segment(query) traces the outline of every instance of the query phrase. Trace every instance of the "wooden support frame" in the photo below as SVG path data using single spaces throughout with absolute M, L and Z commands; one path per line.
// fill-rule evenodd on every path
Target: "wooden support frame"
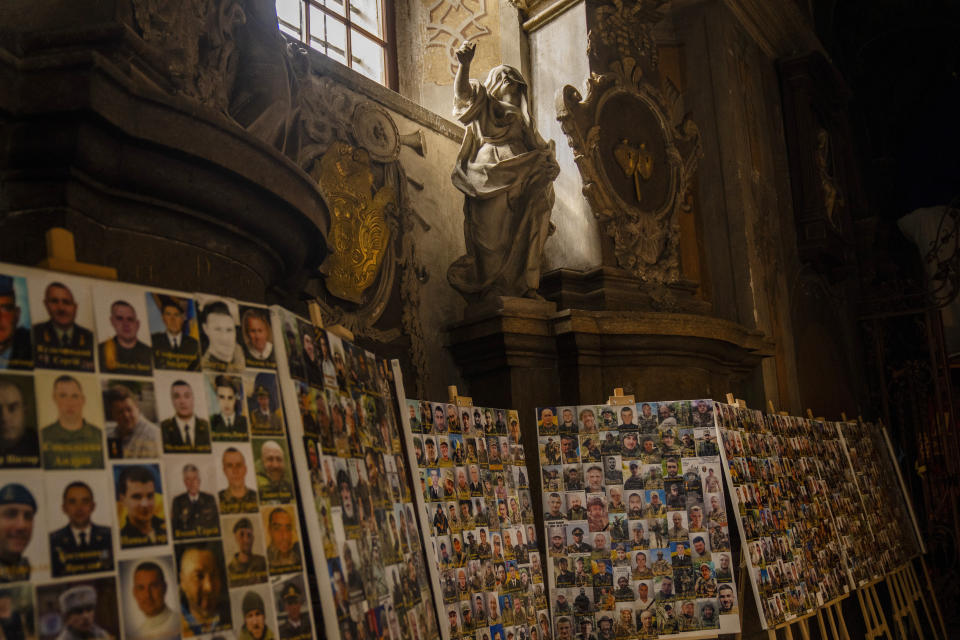
M 825 640 L 831 639 L 836 640 L 850 640 L 849 633 L 844 618 L 842 610 L 842 602 L 849 596 L 846 594 L 827 603 L 816 611 L 817 620 L 821 638 Z
M 889 640 L 893 639 L 877 590 L 877 584 L 882 581 L 882 577 L 865 585 L 856 590 L 857 597 L 866 627 L 865 640 L 871 640 L 882 637 Z
M 936 595 L 933 589 L 924 557 L 920 556 L 919 560 L 925 577 L 926 593 L 922 587 L 913 562 L 909 563 L 906 577 L 911 586 L 911 593 L 915 594 L 915 598 L 921 601 L 929 627 L 935 640 L 946 640 L 948 636 L 947 631 Z M 937 615 L 935 620 L 931 612 L 931 601 L 933 612 Z
M 907 564 L 889 573 L 885 578 L 892 604 L 892 610 L 891 615 L 901 638 L 905 640 L 910 637 L 916 637 L 920 640 L 925 640 L 925 636 L 917 614 L 915 604 L 920 595 L 908 579 L 908 573 L 911 565 Z M 911 624 L 914 634 L 910 633 Z
M 769 640 L 778 640 L 778 631 L 782 632 L 782 637 L 785 640 L 795 640 L 796 637 L 802 640 L 810 640 L 810 622 L 815 614 L 810 613 L 779 625 L 767 630 Z

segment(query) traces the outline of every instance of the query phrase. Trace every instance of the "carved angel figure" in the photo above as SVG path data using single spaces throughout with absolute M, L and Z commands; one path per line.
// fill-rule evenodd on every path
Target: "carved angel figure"
M 467 41 L 455 52 L 460 65 L 455 80 L 454 114 L 467 128 L 452 176 L 453 184 L 465 194 L 464 213 L 465 254 L 449 266 L 448 277 L 449 283 L 470 301 L 495 296 L 539 297 L 537 293 L 544 244 L 551 230 L 550 216 L 554 201 L 553 183 L 559 172 L 552 142 L 546 143 L 539 134 L 529 110 L 526 82 L 518 70 L 505 64 L 492 68 L 483 84 L 469 78 L 469 68 L 475 52 L 475 44 Z

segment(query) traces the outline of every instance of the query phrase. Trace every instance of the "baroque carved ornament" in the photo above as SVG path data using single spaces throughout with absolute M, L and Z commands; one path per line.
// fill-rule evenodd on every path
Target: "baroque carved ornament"
M 683 113 L 680 93 L 671 82 L 659 74 L 659 53 L 651 30 L 663 16 L 659 8 L 666 0 L 615 1 L 597 6 L 592 13 L 588 51 L 592 72 L 587 81 L 586 99 L 574 86 L 566 85 L 557 97 L 558 118 L 570 144 L 583 181 L 583 191 L 604 233 L 613 238 L 617 264 L 642 280 L 655 285 L 666 285 L 680 280 L 679 237 L 679 213 L 689 207 L 688 190 L 702 152 L 699 129 L 689 116 Z

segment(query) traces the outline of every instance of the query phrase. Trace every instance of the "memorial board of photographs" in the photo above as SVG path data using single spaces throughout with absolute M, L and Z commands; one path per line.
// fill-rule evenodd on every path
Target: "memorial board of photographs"
M 818 466 L 819 476 L 832 493 L 831 500 L 831 510 L 836 531 L 840 541 L 849 574 L 848 578 L 855 585 L 861 585 L 873 579 L 880 578 L 884 572 L 876 551 L 874 533 L 868 521 L 868 514 L 864 508 L 864 504 L 839 431 L 839 422 L 826 422 L 826 434 L 837 434 L 815 440 L 811 443 Z
M 71 639 L 78 638 L 124 638 L 140 640 L 198 637 L 213 639 L 315 638 L 301 554 L 297 509 L 278 385 L 270 313 L 264 308 L 221 297 L 168 291 L 0 264 L 0 583 L 0 635 L 7 638 Z
M 763 627 L 769 628 L 815 610 L 819 606 L 842 595 L 850 588 L 841 546 L 831 510 L 834 492 L 821 475 L 817 450 L 822 456 L 829 447 L 822 442 L 836 438 L 836 433 L 827 423 L 788 416 L 765 416 L 758 411 L 717 403 L 717 412 L 731 496 L 746 551 L 745 555 Z
M 649 402 L 625 405 L 544 407 L 537 409 L 537 418 L 551 602 L 557 640 L 631 638 L 653 638 L 661 635 L 734 633 L 740 631 L 737 596 L 712 400 Z
M 478 640 L 543 640 L 549 636 L 550 626 L 528 478 L 518 414 L 513 410 L 467 406 L 406 399 L 406 408 L 413 446 L 410 463 L 417 469 L 432 545 L 444 610 L 444 639 L 471 638 Z
M 893 571 L 921 553 L 911 514 L 898 481 L 899 474 L 889 453 L 889 449 L 881 427 L 870 423 L 846 422 L 837 424 L 849 456 L 848 461 L 863 500 L 863 512 L 873 536 L 871 554 L 881 566 L 873 572 L 875 577 Z
M 377 360 L 373 354 L 282 309 L 274 308 L 275 331 L 285 347 L 279 358 L 281 368 L 291 374 L 283 386 L 301 494 L 312 498 L 304 514 L 313 549 L 312 557 L 319 586 L 327 638 L 349 640 L 418 640 L 438 637 L 438 622 L 425 569 L 424 546 L 419 534 L 410 479 L 404 459 L 393 391 L 393 372 L 386 360 Z

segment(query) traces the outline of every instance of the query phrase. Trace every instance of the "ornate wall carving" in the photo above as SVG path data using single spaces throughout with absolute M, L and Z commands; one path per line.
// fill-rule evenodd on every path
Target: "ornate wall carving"
M 423 0 L 424 27 L 423 82 L 441 85 L 452 85 L 458 65 L 454 52 L 466 40 L 479 42 L 478 53 L 473 66 L 475 71 L 486 71 L 500 63 L 500 35 L 499 24 L 500 16 L 498 0 Z
M 658 50 L 652 34 L 653 26 L 663 17 L 659 10 L 664 0 L 639 0 L 635 2 L 616 1 L 595 6 L 590 15 L 589 54 L 592 71 L 585 99 L 572 85 L 565 86 L 557 100 L 557 113 L 583 179 L 583 191 L 604 232 L 614 240 L 615 263 L 655 289 L 681 280 L 679 253 L 679 212 L 689 208 L 688 191 L 702 151 L 699 129 L 688 114 L 683 113 L 680 93 L 668 79 L 661 80 L 658 65 Z

